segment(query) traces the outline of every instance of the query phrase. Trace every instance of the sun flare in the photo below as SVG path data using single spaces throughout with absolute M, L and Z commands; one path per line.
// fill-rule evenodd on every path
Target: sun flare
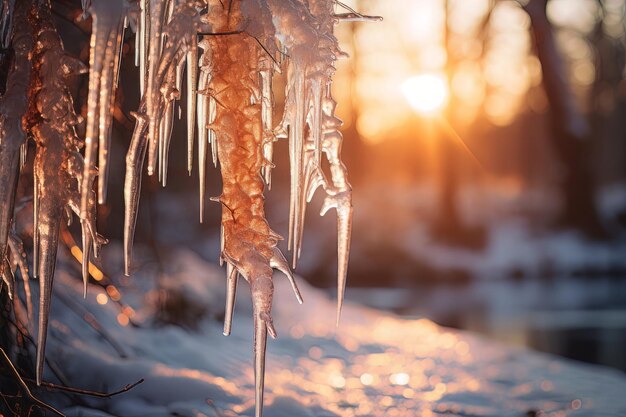
M 421 74 L 410 78 L 403 82 L 401 89 L 410 106 L 417 112 L 423 114 L 431 114 L 436 112 L 442 108 L 446 103 L 448 98 L 448 87 L 444 77 L 437 74 Z

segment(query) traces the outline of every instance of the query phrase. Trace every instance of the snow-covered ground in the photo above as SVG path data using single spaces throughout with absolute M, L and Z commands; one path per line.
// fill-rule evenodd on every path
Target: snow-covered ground
M 485 234 L 484 245 L 450 245 L 433 237 L 431 221 L 436 212 L 436 190 L 429 185 L 413 186 L 402 185 L 381 187 L 371 186 L 356 192 L 353 256 L 365 262 L 354 266 L 368 269 L 373 247 L 396 257 L 389 259 L 391 269 L 403 269 L 402 259 L 438 271 L 462 271 L 477 279 L 499 279 L 515 274 L 529 277 L 618 272 L 623 274 L 626 269 L 626 236 L 617 223 L 618 214 L 626 209 L 626 186 L 616 186 L 599 193 L 598 203 L 606 228 L 617 236 L 610 240 L 598 241 L 587 238 L 582 233 L 572 230 L 556 230 L 545 225 L 559 212 L 553 195 L 546 191 L 520 191 L 507 193 L 503 190 L 477 187 L 463 189 L 459 199 L 460 213 L 467 227 L 481 229 Z M 428 280 L 429 277 L 407 276 L 397 279 L 398 283 L 414 280 Z M 617 237 L 621 230 L 621 238 Z
M 277 276 L 273 318 L 280 338 L 268 342 L 265 416 L 271 417 L 378 416 L 585 416 L 602 417 L 626 415 L 626 375 L 611 369 L 576 363 L 518 348 L 504 346 L 472 334 L 441 327 L 426 319 L 406 319 L 350 303 L 345 307 L 339 329 L 334 328 L 335 300 L 299 281 L 305 302 L 299 306 L 285 278 Z M 47 355 L 75 387 L 109 392 L 144 377 L 145 382 L 128 392 L 105 400 L 85 398 L 79 407 L 75 400 L 60 405 L 68 416 L 152 416 L 249 416 L 253 414 L 252 325 L 249 293 L 242 284 L 238 296 L 233 332 L 230 337 L 221 336 L 225 286 L 224 271 L 184 249 L 167 253 L 161 261 L 162 269 L 158 279 L 152 264 L 146 264 L 133 278 L 111 277 L 122 298 L 111 288 L 108 296 L 101 287 L 91 286 L 87 299 L 82 301 L 82 284 L 62 265 L 56 279 L 51 324 Z M 107 341 L 84 320 L 85 312 L 91 313 L 107 333 Z M 105 253 L 105 264 L 120 264 L 119 251 L 110 247 Z M 154 314 L 157 303 L 162 308 L 158 316 Z M 46 372 L 46 379 L 54 381 L 53 374 Z M 185 326 L 164 323 L 178 322 Z

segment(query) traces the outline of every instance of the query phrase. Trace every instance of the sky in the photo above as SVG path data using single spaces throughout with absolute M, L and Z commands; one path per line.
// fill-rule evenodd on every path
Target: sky
M 446 77 L 446 65 L 450 62 L 449 74 L 451 95 L 446 115 L 457 129 L 463 130 L 482 117 L 495 126 L 507 126 L 523 111 L 545 112 L 547 108 L 547 101 L 541 89 L 541 67 L 533 52 L 529 18 L 515 0 L 449 0 L 450 35 L 448 52 L 445 47 L 445 16 L 443 0 L 352 0 L 345 3 L 366 14 L 383 16 L 384 22 L 340 24 L 337 31 L 341 46 L 352 58 L 338 61 L 335 89 L 344 121 L 351 123 L 351 106 L 357 109 L 357 131 L 367 143 L 378 143 L 404 128 L 416 115 L 402 91 L 402 85 L 410 77 L 423 74 Z M 557 39 L 569 65 L 570 77 L 582 102 L 587 88 L 592 84 L 595 75 L 591 47 L 584 38 L 594 27 L 598 11 L 595 0 L 550 0 L 547 16 L 557 29 Z M 622 0 L 607 0 L 604 23 L 615 37 L 623 36 Z M 488 20 L 487 15 L 491 5 L 495 5 Z

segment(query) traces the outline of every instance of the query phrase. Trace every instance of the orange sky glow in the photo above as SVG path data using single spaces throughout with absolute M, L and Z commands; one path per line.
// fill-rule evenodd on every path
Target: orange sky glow
M 532 51 L 532 41 L 529 31 L 529 18 L 515 0 L 449 0 L 449 20 L 450 24 L 449 51 L 445 47 L 445 22 L 444 1 L 422 0 L 395 0 L 391 3 L 377 0 L 350 0 L 345 3 L 366 14 L 384 16 L 384 22 L 369 23 L 339 24 L 337 32 L 343 50 L 351 55 L 351 59 L 338 61 L 335 88 L 343 118 L 349 125 L 353 108 L 357 111 L 356 127 L 362 138 L 369 143 L 377 143 L 386 139 L 390 134 L 403 129 L 416 115 L 403 93 L 402 85 L 407 79 L 423 73 L 445 75 L 448 70 L 450 95 L 448 114 L 452 124 L 460 128 L 468 127 L 482 117 L 495 126 L 509 125 L 519 113 L 526 111 L 544 112 L 548 105 L 541 89 L 541 66 Z M 596 20 L 597 7 L 595 0 L 551 0 L 548 13 L 555 27 L 569 29 L 558 31 L 557 38 L 570 66 L 570 75 L 581 97 L 594 78 L 591 50 L 582 36 L 592 30 Z M 618 16 L 619 2 L 607 0 L 607 10 Z M 612 26 L 616 36 L 621 36 L 622 25 L 612 21 L 609 15 L 607 24 Z M 481 28 L 491 6 L 495 5 L 486 24 L 485 37 L 481 38 Z

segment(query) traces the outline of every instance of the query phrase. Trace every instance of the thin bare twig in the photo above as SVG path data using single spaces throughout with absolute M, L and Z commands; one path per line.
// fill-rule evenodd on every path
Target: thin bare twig
M 10 324 L 16 329 L 23 338 L 36 348 L 37 344 L 33 337 L 29 334 L 8 315 L 3 317 Z M 67 384 L 66 378 L 63 375 L 59 368 L 53 362 L 46 358 L 45 361 L 49 368 L 58 380 L 65 384 Z
M 236 31 L 216 32 L 199 32 L 198 31 L 197 36 L 224 36 L 240 34 L 244 33 L 244 30 L 238 30 Z
M 127 392 L 144 382 L 144 378 L 141 379 L 133 383 L 125 385 L 125 386 L 118 390 L 110 393 L 94 391 L 66 386 L 59 385 L 52 383 L 46 382 L 42 382 L 41 386 L 46 388 L 77 394 L 85 395 L 93 397 L 104 398 L 110 398 L 117 395 Z M 36 384 L 36 381 L 28 378 L 24 378 L 25 381 L 32 384 Z
M 25 382 L 22 378 L 17 370 L 4 350 L 5 349 L 0 348 L 0 357 L 6 364 L 18 383 L 27 399 L 31 401 L 32 404 L 29 405 L 28 412 L 29 416 L 34 406 L 38 407 L 52 412 L 61 417 L 65 417 L 65 415 L 58 410 L 52 406 L 40 400 L 33 395 Z
M 279 66 L 279 64 L 278 62 L 270 52 L 263 44 L 259 39 L 253 36 L 252 37 L 266 53 L 274 63 L 278 66 Z

